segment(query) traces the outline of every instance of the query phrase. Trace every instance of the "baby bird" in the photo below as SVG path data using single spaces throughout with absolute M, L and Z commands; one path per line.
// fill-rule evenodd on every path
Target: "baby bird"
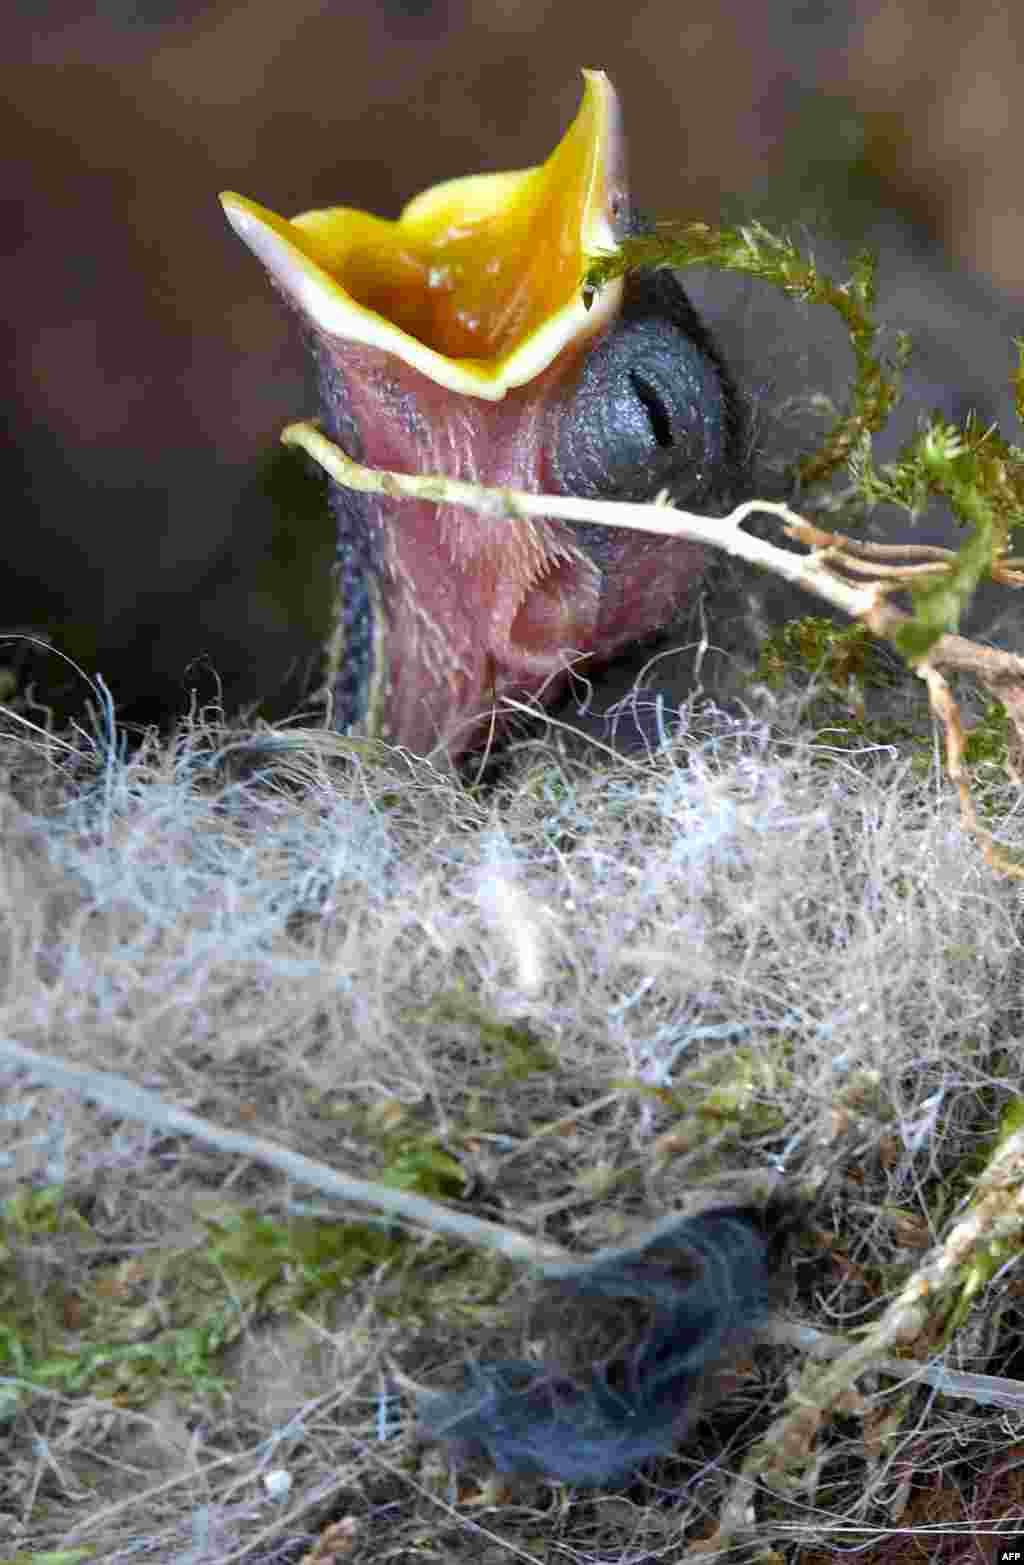
M 663 490 L 692 509 L 713 511 L 725 505 L 743 447 L 738 394 L 712 340 L 676 279 L 663 270 L 612 282 L 590 297 L 581 287 L 588 257 L 613 250 L 637 225 L 630 208 L 619 102 L 605 73 L 586 70 L 581 111 L 554 152 L 541 167 L 447 181 L 417 196 L 394 222 L 342 206 L 285 219 L 239 194 L 222 195 L 226 215 L 308 331 L 319 369 L 323 431 L 353 458 L 370 466 L 524 490 L 605 499 L 652 500 Z M 697 595 L 704 553 L 694 542 L 558 521 L 481 517 L 457 505 L 357 493 L 331 482 L 339 538 L 335 626 L 328 645 L 325 685 L 333 726 L 430 754 L 456 757 L 484 737 L 505 696 L 550 706 L 564 692 L 570 667 L 587 669 L 673 623 Z

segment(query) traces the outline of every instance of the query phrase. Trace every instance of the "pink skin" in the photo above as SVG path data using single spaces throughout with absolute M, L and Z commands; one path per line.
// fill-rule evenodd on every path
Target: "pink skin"
M 609 531 L 596 562 L 577 539 L 573 526 L 554 520 L 525 522 L 482 517 L 457 506 L 371 497 L 364 503 L 380 552 L 387 685 L 383 705 L 383 738 L 425 755 L 442 747 L 453 758 L 486 737 L 492 711 L 504 696 L 550 705 L 565 688 L 568 669 L 611 659 L 631 643 L 669 624 L 692 596 L 703 569 L 704 551 L 694 543 Z M 548 453 L 555 448 L 558 425 L 584 356 L 600 337 L 574 342 L 540 375 L 495 402 L 455 394 L 381 349 L 319 337 L 329 394 L 337 390 L 361 440 L 358 458 L 372 467 L 448 477 L 535 492 L 560 492 Z
M 590 314 L 581 309 L 577 291 L 585 253 L 615 242 L 630 230 L 624 140 L 617 98 L 603 73 L 586 73 L 584 111 L 546 165 L 552 179 L 516 184 L 510 221 L 480 202 L 479 187 L 464 191 L 465 221 L 448 185 L 424 203 L 407 208 L 397 226 L 356 241 L 359 216 L 342 210 L 304 214 L 292 227 L 240 197 L 224 194 L 226 216 L 313 333 L 320 357 L 326 433 L 368 466 L 542 493 L 614 493 L 618 483 L 652 494 L 661 474 L 680 476 L 668 453 L 693 452 L 696 477 L 725 460 L 729 436 L 718 401 L 725 387 L 686 300 L 649 299 L 650 312 L 677 330 L 681 388 L 663 399 L 644 381 L 630 403 L 630 365 L 615 361 L 616 343 L 639 339 L 609 336 L 616 308 L 626 332 L 624 284 L 604 291 Z M 460 507 L 338 492 L 334 496 L 340 531 L 339 617 L 330 652 L 337 722 L 358 724 L 420 754 L 458 755 L 484 739 L 506 696 L 549 706 L 565 689 L 569 669 L 605 661 L 674 620 L 702 574 L 703 551 L 691 543 L 543 521 L 483 518 Z M 384 322 L 413 358 L 431 348 L 442 377 L 474 385 L 472 374 L 449 374 L 447 364 L 475 351 L 506 385 L 525 369 L 522 350 L 558 319 L 564 346 L 547 368 L 492 400 L 442 386 L 389 349 L 348 337 L 386 339 Z M 665 340 L 647 333 L 640 345 L 642 374 L 671 381 Z M 459 284 L 440 286 L 427 260 L 440 256 Z M 700 415 L 706 393 L 714 401 L 706 428 Z M 643 413 L 649 395 L 656 405 L 650 428 Z

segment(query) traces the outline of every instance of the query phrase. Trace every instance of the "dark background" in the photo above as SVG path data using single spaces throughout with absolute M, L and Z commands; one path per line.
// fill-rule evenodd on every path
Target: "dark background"
M 124 715 L 151 718 L 183 707 L 190 695 L 285 708 L 307 683 L 324 613 L 333 539 L 316 488 L 275 447 L 280 425 L 313 409 L 301 339 L 255 262 L 228 230 L 215 195 L 233 187 L 284 213 L 341 202 L 392 215 L 416 191 L 447 176 L 528 165 L 547 156 L 577 108 L 581 64 L 607 68 L 624 100 L 636 200 L 651 215 L 733 219 L 754 215 L 795 225 L 827 259 L 867 241 L 882 252 L 880 313 L 914 332 L 920 351 L 903 432 L 932 404 L 960 417 L 972 404 L 1015 437 L 1007 388 L 1012 337 L 1024 328 L 1024 205 L 1019 163 L 1024 139 L 1024 7 L 940 5 L 923 0 L 849 0 L 848 4 L 659 0 L 622 7 L 563 0 L 258 0 L 198 6 L 159 0 L 9 4 L 0 72 L 3 255 L 0 270 L 9 336 L 8 446 L 3 468 L 4 568 L 0 625 L 45 637 L 107 680 Z M 769 415 L 810 384 L 842 385 L 850 367 L 842 336 L 817 312 L 796 312 L 771 292 L 733 279 L 693 285 L 757 402 Z M 62 704 L 88 692 L 60 660 L 6 644 L 0 665 Z

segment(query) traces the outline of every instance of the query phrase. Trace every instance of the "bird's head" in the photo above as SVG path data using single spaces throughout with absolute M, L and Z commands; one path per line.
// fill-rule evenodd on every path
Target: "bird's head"
M 585 298 L 581 284 L 588 256 L 613 249 L 632 227 L 617 95 L 603 72 L 587 70 L 581 109 L 560 144 L 540 168 L 450 180 L 418 195 L 394 222 L 344 207 L 308 212 L 288 221 L 236 194 L 221 197 L 229 220 L 310 330 L 319 362 L 323 427 L 353 458 L 370 465 L 542 492 L 643 500 L 666 488 L 682 503 L 704 509 L 716 502 L 735 470 L 738 427 L 734 392 L 717 353 L 679 285 L 666 272 L 632 276 Z M 550 702 L 560 693 L 571 665 L 605 660 L 674 620 L 700 580 L 703 553 L 692 543 L 547 520 L 528 522 L 474 515 L 457 506 L 363 495 L 331 485 L 339 532 L 337 621 L 329 656 L 329 688 L 335 725 L 429 753 L 439 749 L 455 756 L 474 742 L 504 695 Z

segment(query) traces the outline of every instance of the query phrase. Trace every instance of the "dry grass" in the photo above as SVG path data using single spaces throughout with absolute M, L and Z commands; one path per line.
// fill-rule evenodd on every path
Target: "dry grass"
M 562 747 L 550 732 L 518 746 L 487 785 L 469 786 L 403 754 L 303 741 L 281 750 L 207 717 L 123 751 L 111 715 L 96 735 L 42 736 L 12 720 L 2 741 L 0 908 L 1 1036 L 81 1065 L 120 1073 L 207 1120 L 262 1136 L 359 1177 L 391 1181 L 575 1250 L 596 1249 L 727 1179 L 835 1161 L 836 1173 L 795 1264 L 787 1315 L 835 1334 L 873 1321 L 968 1197 L 1020 1087 L 1019 886 L 994 878 L 958 825 L 956 801 L 923 746 L 829 743 L 778 702 L 752 716 L 696 711 L 673 746 L 627 759 Z M 710 1533 L 731 1473 L 777 1412 L 798 1353 L 760 1345 L 680 1453 L 613 1495 L 536 1486 L 503 1499 L 445 1474 L 434 1452 L 417 1447 L 391 1365 L 428 1384 L 449 1385 L 466 1354 L 523 1354 L 529 1281 L 507 1261 L 339 1212 L 262 1166 L 110 1114 L 13 1069 L 0 1068 L 5 1143 L 0 1168 L 0 1409 L 7 1464 L 0 1482 L 0 1536 L 8 1553 L 63 1549 L 106 1561 L 247 1562 L 316 1559 L 678 1561 Z M 972 1559 L 970 1537 L 1021 1512 L 1013 1459 L 1024 1416 L 865 1375 L 847 1416 L 824 1429 L 804 1488 L 757 1497 L 767 1554 L 748 1543 L 700 1557 L 810 1560 L 874 1541 L 878 1558 Z M 955 1368 L 1014 1375 L 1024 1316 L 1009 1262 L 943 1348 Z M 1003 843 L 1024 843 L 1018 792 L 981 776 L 983 807 Z

